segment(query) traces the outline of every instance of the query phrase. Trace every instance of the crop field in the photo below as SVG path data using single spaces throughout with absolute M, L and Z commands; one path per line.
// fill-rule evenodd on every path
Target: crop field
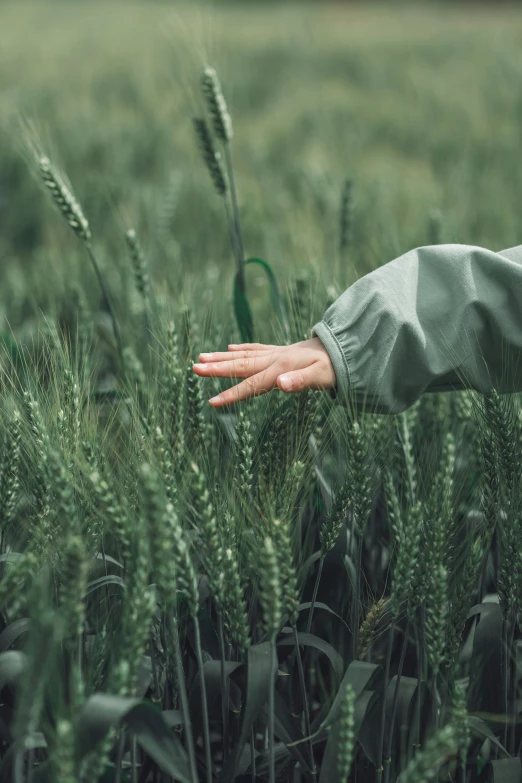
M 358 278 L 416 246 L 454 242 L 498 250 L 522 244 L 522 9 L 512 6 L 273 3 L 61 2 L 0 2 L 0 783 L 424 783 L 519 783 L 522 778 L 521 680 L 522 606 L 522 396 L 468 390 L 427 394 L 395 417 L 347 407 L 322 390 L 285 394 L 278 389 L 217 410 L 207 400 L 237 380 L 197 377 L 192 366 L 201 351 L 225 351 L 231 343 L 289 344 L 308 339 L 329 304 Z

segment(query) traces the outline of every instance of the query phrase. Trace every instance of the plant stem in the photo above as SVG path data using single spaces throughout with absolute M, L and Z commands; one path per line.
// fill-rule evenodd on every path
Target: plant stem
M 27 783 L 32 783 L 34 774 L 34 748 L 31 747 L 29 750 L 28 759 Z
M 385 783 L 388 783 L 389 779 L 391 763 L 391 748 L 396 711 L 398 699 L 399 689 L 402 672 L 408 641 L 409 620 L 408 620 L 405 629 L 398 670 L 392 706 L 392 711 L 389 731 L 386 744 L 385 757 L 386 766 L 385 771 Z
M 136 761 L 136 755 L 137 743 L 136 736 L 133 734 L 131 737 L 130 751 L 131 763 L 131 783 L 138 783 L 138 773 Z
M 223 624 L 223 615 L 219 611 L 218 622 L 219 641 L 221 670 L 222 709 L 223 737 L 223 764 L 228 754 L 229 742 L 229 727 L 228 723 L 229 711 L 229 701 L 228 684 L 225 675 L 225 650 Z
M 439 727 L 440 717 L 438 707 L 438 690 L 437 685 L 438 677 L 438 673 L 434 673 L 432 682 L 433 704 L 435 730 L 437 731 Z
M 119 740 L 115 765 L 115 774 L 114 783 L 121 783 L 121 767 L 125 742 L 125 733 L 122 729 Z
M 227 173 L 229 181 L 233 214 L 233 223 L 237 240 L 238 254 L 238 271 L 240 287 L 243 293 L 246 295 L 246 283 L 244 269 L 244 254 L 242 237 L 240 223 L 234 172 L 232 162 L 230 147 L 228 143 L 224 144 Z
M 303 703 L 303 708 L 306 736 L 310 737 L 309 742 L 309 748 L 312 774 L 316 775 L 316 769 L 313 750 L 313 743 L 311 737 L 311 730 L 310 723 L 309 708 L 302 659 L 298 637 L 297 627 L 294 624 L 293 629 L 294 641 L 298 666 L 299 679 Z
M 119 326 L 112 300 L 107 284 L 99 266 L 93 251 L 92 245 L 88 242 L 85 246 L 98 280 L 106 306 L 109 312 L 116 341 L 120 360 L 122 375 L 126 381 L 126 373 L 124 356 L 123 351 L 123 343 Z
M 14 783 L 23 783 L 24 752 L 23 745 L 16 753 L 14 765 Z
M 224 199 L 224 203 L 228 228 L 233 252 L 236 260 L 236 270 L 238 275 L 240 275 L 240 270 L 243 270 L 243 284 L 240 276 L 240 288 L 242 285 L 246 287 L 246 284 L 244 280 L 244 271 L 242 263 L 242 258 L 235 229 L 234 220 L 227 200 L 225 195 Z M 244 294 L 244 287 L 241 289 Z
M 383 751 L 384 745 L 385 723 L 386 711 L 387 693 L 394 636 L 395 624 L 395 620 L 393 620 L 390 627 L 389 633 L 387 654 L 385 667 L 384 684 L 383 698 L 381 710 L 380 726 L 379 749 L 377 758 L 380 765 L 377 768 L 377 783 L 378 783 L 382 780 L 383 766 Z
M 256 775 L 255 751 L 255 741 L 254 730 L 252 726 L 251 733 L 251 739 L 250 743 L 251 745 L 251 767 L 252 783 L 255 783 Z
M 510 608 L 508 607 L 503 618 L 502 629 L 503 646 L 504 668 L 504 689 L 505 711 L 506 718 L 509 716 L 509 700 L 508 696 L 509 686 L 509 653 L 508 649 L 509 627 L 509 620 Z M 503 745 L 507 748 L 508 730 L 507 719 L 504 725 Z
M 277 658 L 275 644 L 272 640 L 271 645 L 272 660 L 271 661 L 271 670 L 269 690 L 269 777 L 269 783 L 275 783 L 275 747 L 274 743 L 275 731 L 275 682 L 277 670 Z
M 208 710 L 205 679 L 204 680 L 203 662 L 199 624 L 197 617 L 194 617 L 196 655 L 201 681 L 201 696 L 203 716 L 203 723 L 205 750 L 205 755 L 206 775 L 207 783 L 212 783 L 212 763 L 210 737 Z
M 157 700 L 160 696 L 159 689 L 159 683 L 155 658 L 153 642 L 152 633 L 149 638 L 149 645 L 151 660 L 151 664 L 153 676 L 154 688 L 154 695 Z
M 320 560 L 318 572 L 316 578 L 308 619 L 307 624 L 306 633 L 310 633 L 311 625 L 312 625 L 313 613 L 317 597 L 318 590 L 323 568 L 324 562 L 324 554 Z
M 421 648 L 420 641 L 420 633 L 418 628 L 415 629 L 417 658 L 418 680 L 417 689 L 415 722 L 416 728 L 416 742 L 413 743 L 413 749 L 420 747 L 420 729 L 421 707 L 421 693 L 422 673 Z
M 515 659 L 512 671 L 512 678 L 511 682 L 512 686 L 512 723 L 510 729 L 510 747 L 509 751 L 511 755 L 514 755 L 515 746 L 516 724 L 517 711 L 516 707 L 517 687 L 517 675 L 516 646 L 514 645 L 516 624 L 515 618 L 516 616 L 516 612 L 514 612 L 510 648 L 510 662 L 512 655 Z
M 356 547 L 357 557 L 356 586 L 354 595 L 353 618 L 353 635 L 352 639 L 353 649 L 353 660 L 357 658 L 358 650 L 359 620 L 360 594 L 362 559 L 363 539 L 361 534 L 357 539 Z
M 199 783 L 196 764 L 195 751 L 186 686 L 184 673 L 182 663 L 182 657 L 179 639 L 178 626 L 176 616 L 171 616 L 169 622 L 173 638 L 180 697 L 183 715 L 188 757 L 192 783 Z

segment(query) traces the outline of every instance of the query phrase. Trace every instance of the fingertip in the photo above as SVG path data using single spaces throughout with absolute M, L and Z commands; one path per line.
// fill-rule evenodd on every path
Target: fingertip
M 277 382 L 280 389 L 285 392 L 291 391 L 293 386 L 293 378 L 289 375 L 281 375 L 277 377 Z

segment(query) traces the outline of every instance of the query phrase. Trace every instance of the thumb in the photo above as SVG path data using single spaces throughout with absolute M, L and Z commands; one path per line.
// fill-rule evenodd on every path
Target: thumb
M 317 388 L 318 380 L 318 371 L 314 363 L 308 367 L 302 369 L 296 370 L 279 375 L 276 382 L 279 389 L 284 392 L 298 392 L 310 389 Z

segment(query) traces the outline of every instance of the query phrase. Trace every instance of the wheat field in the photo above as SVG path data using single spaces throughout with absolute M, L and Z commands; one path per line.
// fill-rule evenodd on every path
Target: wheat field
M 425 780 L 512 783 L 522 778 L 519 649 L 522 636 L 522 503 L 517 476 L 522 454 L 522 397 L 466 391 L 426 395 L 397 417 L 349 411 L 324 392 L 272 393 L 217 411 L 206 400 L 232 382 L 196 376 L 191 366 L 201 350 L 219 350 L 247 335 L 277 343 L 304 340 L 329 303 L 357 278 L 419 244 L 461 242 L 499 249 L 520 244 L 522 11 L 512 6 L 275 3 L 49 2 L 0 3 L 0 246 L 2 283 L 0 305 L 0 783 L 303 783 L 421 783 Z

